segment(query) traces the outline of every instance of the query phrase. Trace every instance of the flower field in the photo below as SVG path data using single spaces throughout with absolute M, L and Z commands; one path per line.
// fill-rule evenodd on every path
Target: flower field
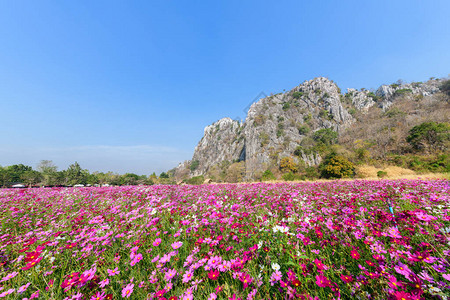
M 450 294 L 450 182 L 443 180 L 382 180 L 378 181 L 345 181 L 298 183 L 184 186 L 160 186 L 0 190 L 0 298 L 13 299 L 248 299 L 444 299 Z

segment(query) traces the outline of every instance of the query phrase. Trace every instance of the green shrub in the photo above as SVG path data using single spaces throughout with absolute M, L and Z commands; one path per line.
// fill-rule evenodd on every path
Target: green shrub
M 383 178 L 387 176 L 387 172 L 383 171 L 381 171 L 381 170 L 377 172 L 377 177 L 379 178 Z
M 384 113 L 384 115 L 390 118 L 397 116 L 402 116 L 406 115 L 406 113 L 402 111 L 398 108 L 396 107 L 394 107 Z
M 330 120 L 334 119 L 333 118 L 333 116 L 334 115 L 330 114 L 330 112 L 324 109 L 325 110 L 321 110 L 319 113 L 319 117 L 324 118 Z
M 315 132 L 314 133 L 312 137 L 315 142 L 324 144 L 325 146 L 329 146 L 333 144 L 337 143 L 337 139 L 338 137 L 337 132 L 336 132 L 329 128 L 325 128 L 319 130 Z
M 298 99 L 302 97 L 303 96 L 303 92 L 295 92 L 293 93 L 292 94 L 293 98 Z
M 259 134 L 260 144 L 261 142 L 261 147 L 262 147 L 266 146 L 269 142 L 270 137 L 269 136 L 267 133 L 263 132 Z
M 397 90 L 394 92 L 394 96 L 398 96 L 405 95 L 405 94 L 412 93 L 412 90 L 410 89 L 401 89 Z
M 450 80 L 446 80 L 440 87 L 440 89 L 441 91 L 449 96 L 450 96 Z
M 305 176 L 303 175 L 295 174 L 291 172 L 289 172 L 282 175 L 282 179 L 285 181 L 304 180 L 305 180 Z
M 283 104 L 282 109 L 286 111 L 287 110 L 290 108 L 290 104 L 291 103 L 287 102 Z
M 309 114 L 303 116 L 304 123 L 305 122 L 307 122 L 311 120 L 312 118 L 312 117 L 311 113 L 307 113 Z
M 317 168 L 316 167 L 310 166 L 305 169 L 306 177 L 309 179 L 314 179 L 319 178 L 319 173 Z
M 274 180 L 276 179 L 274 175 L 270 170 L 266 170 L 262 175 L 262 181 L 267 181 Z
M 308 125 L 303 125 L 299 127 L 298 130 L 300 135 L 305 135 L 309 133 L 310 131 L 310 129 Z
M 354 165 L 344 157 L 339 155 L 331 154 L 325 158 L 323 162 L 320 166 L 321 176 L 325 178 L 341 178 L 350 177 L 354 175 Z
M 195 160 L 191 162 L 190 166 L 190 170 L 191 172 L 195 171 L 198 167 L 200 162 L 197 160 Z
M 423 122 L 422 124 L 415 126 L 410 130 L 406 140 L 415 150 L 430 150 L 435 152 L 439 150 L 444 150 L 448 144 L 450 140 L 450 123 Z
M 276 133 L 276 135 L 278 138 L 282 136 L 283 134 L 284 136 L 284 130 L 279 128 Z
M 297 167 L 292 157 L 285 157 L 281 159 L 279 168 L 280 168 L 281 171 L 286 172 L 297 172 Z
M 188 184 L 195 185 L 198 185 L 203 184 L 204 180 L 204 176 L 202 175 L 198 176 L 196 176 L 186 180 L 184 181 Z

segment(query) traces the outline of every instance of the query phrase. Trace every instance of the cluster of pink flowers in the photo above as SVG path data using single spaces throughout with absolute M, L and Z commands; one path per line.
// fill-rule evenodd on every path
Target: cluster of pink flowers
M 371 298 L 412 300 L 444 297 L 450 287 L 450 194 L 448 181 L 399 180 L 395 181 L 338 181 L 334 182 L 184 186 L 156 186 L 71 189 L 61 188 L 48 189 L 0 190 L 0 298 L 17 298 L 26 299 L 43 298 L 100 300 L 117 298 L 174 300 L 206 299 L 328 299 L 331 294 L 334 299 Z M 393 214 L 388 207 L 393 204 Z

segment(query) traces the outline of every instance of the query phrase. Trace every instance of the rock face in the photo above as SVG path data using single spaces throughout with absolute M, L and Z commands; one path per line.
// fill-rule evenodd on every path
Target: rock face
M 363 90 L 348 89 L 346 94 L 342 95 L 337 85 L 332 81 L 322 76 L 305 82 L 290 91 L 270 96 L 259 100 L 251 105 L 244 123 L 226 117 L 204 128 L 204 135 L 195 149 L 192 160 L 179 165 L 174 172 L 188 172 L 190 176 L 204 175 L 214 167 L 224 162 L 230 163 L 244 161 L 245 167 L 246 179 L 250 180 L 265 170 L 271 165 L 277 165 L 283 157 L 293 157 L 297 161 L 301 158 L 308 166 L 320 164 L 321 158 L 318 154 L 301 152 L 294 157 L 293 153 L 307 135 L 320 129 L 329 128 L 340 134 L 355 121 L 354 117 L 348 112 L 352 109 L 365 113 L 372 107 L 379 107 L 385 110 L 389 108 L 398 96 L 407 95 L 421 95 L 425 96 L 438 92 L 440 80 L 431 80 L 425 83 L 383 85 L 374 92 Z
M 243 124 L 230 118 L 224 118 L 204 128 L 204 135 L 196 147 L 193 155 L 192 162 L 197 161 L 199 166 L 192 172 L 193 176 L 204 174 L 208 171 L 211 166 L 218 164 L 223 161 L 231 161 L 238 160 L 242 152 L 246 153 L 244 147 L 245 143 L 243 133 Z

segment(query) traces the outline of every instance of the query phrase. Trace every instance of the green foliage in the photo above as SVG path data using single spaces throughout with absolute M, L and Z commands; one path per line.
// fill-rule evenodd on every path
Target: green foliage
M 338 133 L 329 128 L 325 128 L 319 130 L 315 132 L 314 133 L 312 137 L 315 142 L 322 144 L 328 147 L 329 146 L 333 144 L 337 143 Z
M 293 98 L 298 99 L 302 97 L 304 93 L 302 92 L 295 92 L 293 93 L 292 94 Z
M 387 172 L 383 171 L 381 171 L 381 170 L 377 172 L 377 176 L 378 178 L 382 178 L 387 177 Z
M 270 170 L 266 170 L 262 175 L 262 181 L 267 181 L 274 180 L 276 179 L 274 175 Z
M 163 172 L 159 175 L 160 178 L 167 179 L 169 178 L 169 175 L 167 173 Z
M 28 185 L 31 186 L 40 182 L 42 178 L 42 176 L 40 172 L 33 170 L 29 170 L 22 173 L 21 178 L 22 182 L 23 182 Z
M 306 177 L 309 179 L 315 179 L 319 178 L 319 173 L 317 168 L 312 166 L 308 167 L 305 170 Z
M 441 84 L 440 89 L 441 91 L 449 96 L 450 96 L 450 80 L 447 80 L 445 81 Z
M 321 172 L 321 176 L 325 178 L 341 178 L 350 177 L 354 175 L 354 165 L 344 157 L 333 153 L 326 157 L 319 167 Z
M 330 114 L 330 112 L 324 109 L 319 112 L 319 117 L 324 118 L 330 120 L 334 119 L 333 118 L 333 116 L 334 115 Z
M 289 157 L 285 157 L 281 159 L 279 169 L 283 172 L 293 172 L 293 173 L 297 172 L 297 166 L 294 161 L 293 158 Z
M 289 172 L 282 175 L 282 179 L 285 181 L 304 180 L 305 179 L 305 178 L 306 177 L 298 174 L 294 174 L 293 172 Z
M 393 107 L 384 113 L 384 115 L 390 118 L 397 116 L 402 116 L 406 115 L 406 113 L 402 111 L 398 108 L 397 107 Z
M 193 172 L 199 167 L 200 162 L 197 160 L 193 160 L 190 165 L 190 171 Z
M 310 130 L 309 126 L 305 124 L 306 125 L 299 126 L 298 129 L 300 135 L 305 135 L 309 133 L 310 131 Z
M 22 181 L 21 178 L 24 173 L 28 171 L 32 171 L 32 167 L 21 164 L 17 164 L 15 165 L 7 166 L 6 171 L 9 175 L 8 174 L 9 180 L 9 182 L 14 183 L 19 183 Z
M 138 183 L 139 177 L 137 174 L 131 173 L 127 173 L 123 175 L 122 175 L 120 179 L 120 185 L 135 185 Z
M 66 184 L 70 185 L 83 184 L 87 184 L 86 180 L 87 178 L 88 171 L 87 170 L 83 170 L 78 163 L 78 162 L 73 163 L 75 164 L 71 164 L 65 172 Z
M 259 138 L 261 145 L 261 147 L 265 147 L 269 142 L 270 137 L 269 136 L 266 132 L 262 132 L 259 134 Z
M 407 94 L 412 93 L 412 90 L 410 89 L 398 89 L 400 90 L 396 90 L 394 93 L 394 96 L 401 96 Z
M 284 130 L 279 128 L 280 129 L 277 129 L 276 135 L 279 139 L 283 134 L 284 136 Z
M 309 114 L 303 116 L 304 123 L 305 122 L 309 122 L 312 118 L 312 117 L 311 113 L 307 113 Z
M 376 95 L 372 92 L 369 92 L 367 95 L 373 99 L 373 100 L 377 102 L 377 101 L 381 100 L 381 97 Z
M 204 176 L 202 175 L 198 176 L 196 176 L 189 179 L 185 180 L 185 183 L 193 185 L 198 185 L 203 184 L 204 180 Z
M 285 111 L 289 109 L 291 107 L 289 102 L 285 102 L 282 107 L 283 110 Z
M 406 140 L 415 150 L 422 150 L 434 152 L 445 149 L 448 145 L 450 140 L 450 123 L 425 122 L 419 125 L 415 126 L 410 130 Z
M 350 115 L 354 116 L 356 112 L 357 111 L 353 108 L 349 109 L 349 111 Z

